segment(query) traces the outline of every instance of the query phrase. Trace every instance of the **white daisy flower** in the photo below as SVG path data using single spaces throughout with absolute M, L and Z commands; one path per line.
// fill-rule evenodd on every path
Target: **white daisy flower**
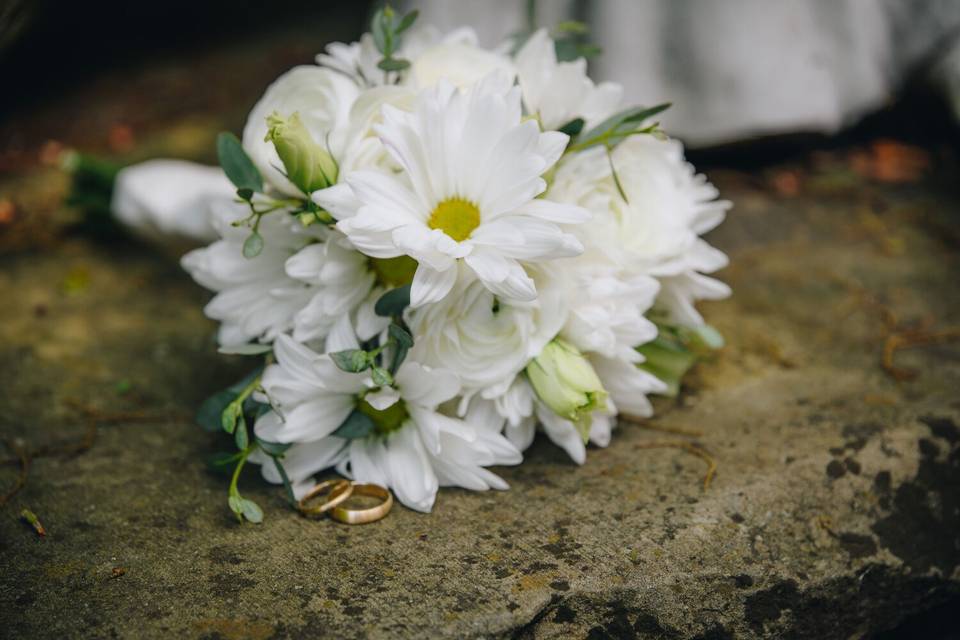
M 315 352 L 285 335 L 275 341 L 276 364 L 266 368 L 261 384 L 273 408 L 255 423 L 256 435 L 267 442 L 294 443 L 282 463 L 299 497 L 312 487 L 311 476 L 318 471 L 337 463 L 338 471 L 361 482 L 372 482 L 391 488 L 401 503 L 423 512 L 431 511 L 439 486 L 459 486 L 474 490 L 507 489 L 505 481 L 483 467 L 519 463 L 522 455 L 498 432 L 499 424 L 478 412 L 469 417 L 469 422 L 442 414 L 437 407 L 457 396 L 461 386 L 452 371 L 430 368 L 407 359 L 396 373 L 396 387 L 376 387 L 369 375 L 342 372 L 328 355 Z M 371 419 L 373 432 L 350 440 L 334 435 L 354 410 Z M 264 463 L 264 477 L 271 482 L 279 482 L 279 473 Z M 350 343 L 348 338 L 337 347 L 345 348 Z
M 221 345 L 232 346 L 255 340 L 267 343 L 283 332 L 292 332 L 300 340 L 321 339 L 330 331 L 337 319 L 361 305 L 371 292 L 376 276 L 365 256 L 344 246 L 345 238 L 338 232 L 315 225 L 306 229 L 285 212 L 275 212 L 262 217 L 258 230 L 265 242 L 260 254 L 252 258 L 244 257 L 242 247 L 251 230 L 243 226 L 235 227 L 232 223 L 245 217 L 249 210 L 237 203 L 223 202 L 215 209 L 213 223 L 221 239 L 206 247 L 189 252 L 181 260 L 182 266 L 199 284 L 217 293 L 204 310 L 208 317 L 221 322 L 218 338 Z
M 383 259 L 407 254 L 419 263 L 412 285 L 411 306 L 416 307 L 440 300 L 453 288 L 457 278 L 457 263 L 464 262 L 492 293 L 510 300 L 535 300 L 536 286 L 521 264 L 577 255 L 583 250 L 579 240 L 559 228 L 558 223 L 573 224 L 585 222 L 590 214 L 580 207 L 536 198 L 547 186 L 541 175 L 555 163 L 565 148 L 568 136 L 555 132 L 541 133 L 535 122 L 521 120 L 519 88 L 510 88 L 509 76 L 495 73 L 465 92 L 445 82 L 421 93 L 411 114 L 384 105 L 384 124 L 376 128 L 382 141 L 405 172 L 399 176 L 357 170 L 346 177 L 347 184 L 315 193 L 314 200 L 339 219 L 339 227 L 362 252 Z
M 540 29 L 530 36 L 516 56 L 515 62 L 519 84 L 523 93 L 523 101 L 528 113 L 536 115 L 544 129 L 556 129 L 579 117 L 584 119 L 588 127 L 613 114 L 621 102 L 624 87 L 616 83 L 604 82 L 597 85 L 587 76 L 586 60 L 582 58 L 568 62 L 558 62 L 554 43 L 545 29 Z

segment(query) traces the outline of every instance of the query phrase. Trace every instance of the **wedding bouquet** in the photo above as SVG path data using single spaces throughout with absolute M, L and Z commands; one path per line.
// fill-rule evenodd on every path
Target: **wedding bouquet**
M 314 487 L 313 475 L 331 467 L 345 477 L 389 487 L 404 506 L 430 512 L 440 485 L 479 490 L 508 488 L 488 467 L 519 464 L 538 429 L 582 465 L 588 443 L 606 447 L 618 416 L 650 417 L 648 394 L 675 394 L 680 378 L 698 355 L 722 342 L 694 308 L 695 300 L 725 298 L 728 286 L 705 275 L 726 265 L 726 256 L 698 237 L 721 222 L 729 205 L 684 159 L 682 145 L 667 138 L 651 119 L 669 105 L 623 108 L 619 84 L 592 82 L 577 48 L 541 29 L 492 50 L 481 48 L 470 28 L 443 35 L 387 8 L 373 16 L 372 31 L 353 44 L 330 44 L 314 65 L 296 67 L 276 80 L 254 107 L 240 139 L 225 133 L 217 140 L 221 170 L 163 160 L 128 168 L 118 178 L 113 208 L 124 219 L 150 219 L 162 231 L 168 219 L 192 215 L 195 235 L 213 230 L 216 241 L 183 257 L 182 264 L 197 282 L 216 293 L 204 312 L 219 323 L 221 352 L 252 355 L 264 361 L 246 379 L 209 399 L 200 410 L 200 423 L 232 433 L 238 450 L 215 461 L 235 467 L 228 504 L 240 517 L 259 522 L 262 511 L 237 491 L 237 478 L 245 462 L 260 464 L 265 480 L 284 485 L 293 500 Z

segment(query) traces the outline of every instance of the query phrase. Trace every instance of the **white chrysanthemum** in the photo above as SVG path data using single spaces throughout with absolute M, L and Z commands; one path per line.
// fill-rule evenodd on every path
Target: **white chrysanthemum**
M 433 366 L 447 366 L 458 374 L 467 396 L 478 393 L 487 398 L 497 398 L 505 393 L 516 377 L 558 332 L 563 324 L 567 313 L 561 284 L 540 271 L 535 272 L 540 293 L 537 300 L 530 302 L 501 300 L 491 292 L 466 267 L 460 267 L 460 276 L 451 293 L 438 303 L 428 305 L 407 314 L 415 342 L 412 353 L 417 360 Z
M 527 112 L 537 116 L 545 129 L 556 129 L 577 118 L 584 119 L 588 127 L 613 114 L 621 102 L 624 87 L 616 83 L 606 82 L 596 85 L 587 75 L 586 60 L 582 58 L 568 62 L 558 62 L 554 43 L 545 29 L 540 29 L 531 36 L 517 54 L 515 61 L 519 83 L 523 93 L 523 99 Z
M 569 291 L 570 315 L 560 335 L 582 352 L 594 352 L 609 358 L 618 358 L 634 362 L 642 360 L 634 348 L 655 339 L 657 334 L 657 327 L 644 316 L 652 306 L 659 289 L 659 283 L 652 277 L 620 270 L 578 262 L 564 269 L 565 278 Z
M 412 110 L 417 94 L 411 87 L 399 85 L 383 85 L 363 91 L 353 105 L 349 115 L 346 149 L 340 162 L 340 174 L 344 176 L 356 170 L 377 170 L 386 173 L 394 173 L 402 171 L 402 167 L 397 164 L 378 137 L 374 127 L 383 123 L 382 106 L 387 105 L 404 110 Z
M 268 128 L 267 117 L 276 112 L 285 117 L 298 113 L 301 121 L 316 143 L 327 147 L 336 160 L 342 157 L 347 140 L 347 126 L 350 110 L 358 95 L 358 89 L 350 80 L 331 70 L 313 66 L 306 65 L 296 67 L 282 75 L 269 86 L 263 96 L 252 109 L 243 132 L 243 147 L 264 177 L 267 183 L 283 194 L 302 197 L 302 192 L 282 174 L 283 165 L 272 142 L 265 141 Z
M 182 258 L 181 264 L 199 284 L 217 293 L 205 308 L 206 316 L 221 322 L 218 341 L 225 346 L 242 344 L 252 340 L 270 342 L 279 334 L 290 331 L 301 340 L 322 339 L 341 316 L 359 306 L 369 294 L 375 279 L 365 256 L 340 245 L 346 241 L 339 232 L 316 226 L 305 229 L 293 218 L 281 211 L 263 216 L 258 230 L 265 243 L 260 254 L 252 258 L 243 257 L 242 246 L 251 231 L 244 226 L 236 227 L 230 224 L 247 216 L 249 210 L 242 205 L 224 202 L 215 210 L 213 223 L 221 239 L 207 247 L 190 252 Z
M 400 76 L 401 82 L 422 88 L 431 86 L 443 78 L 459 86 L 469 85 L 495 69 L 512 69 L 512 65 L 506 57 L 479 47 L 477 35 L 472 28 L 463 27 L 444 34 L 434 27 L 416 25 L 403 35 L 401 46 L 394 56 L 411 62 L 411 69 Z M 345 75 L 362 88 L 382 86 L 397 81 L 397 74 L 385 72 L 377 66 L 383 56 L 377 49 L 372 35 L 366 32 L 356 43 L 332 43 L 326 46 L 326 52 L 316 57 L 316 63 Z
M 266 441 L 296 444 L 287 451 L 283 465 L 299 497 L 312 487 L 311 475 L 336 463 L 340 472 L 361 482 L 372 482 L 391 488 L 402 504 L 420 511 L 431 511 L 439 486 L 459 486 L 474 490 L 507 489 L 506 483 L 484 466 L 520 463 L 521 455 L 498 431 L 499 424 L 476 412 L 468 422 L 441 414 L 437 407 L 455 397 L 461 388 L 455 375 L 447 370 L 430 368 L 409 360 L 396 372 L 396 388 L 376 388 L 368 374 L 352 374 L 339 370 L 327 354 L 318 354 L 284 335 L 275 342 L 276 363 L 265 370 L 261 384 L 274 409 L 261 417 L 254 428 L 258 436 Z M 375 427 L 370 435 L 348 440 L 332 435 L 355 409 L 371 418 Z M 270 464 L 263 464 L 264 476 L 270 481 L 279 483 L 279 475 Z
M 504 54 L 479 47 L 473 30 L 461 30 L 452 34 L 442 41 L 424 49 L 414 57 L 411 69 L 410 83 L 421 89 L 433 86 L 444 80 L 460 88 L 464 88 L 476 83 L 491 73 L 500 72 L 507 74 L 512 78 L 515 74 L 514 66 L 510 59 Z
M 590 215 L 580 207 L 535 198 L 547 187 L 541 176 L 562 154 L 568 136 L 555 132 L 541 133 L 535 122 L 521 120 L 518 88 L 510 88 L 508 76 L 494 74 L 464 92 L 442 81 L 436 88 L 422 92 L 412 114 L 384 106 L 384 124 L 376 129 L 382 141 L 405 172 L 398 176 L 359 171 L 346 176 L 347 183 L 316 193 L 314 199 L 340 219 L 338 226 L 365 254 L 383 258 L 408 255 L 419 263 L 412 285 L 411 306 L 416 307 L 442 299 L 456 283 L 458 262 L 464 262 L 492 292 L 507 299 L 535 300 L 537 288 L 519 261 L 533 262 L 577 255 L 582 249 L 579 240 L 559 228 L 557 223 L 583 223 Z
M 582 465 L 586 459 L 586 447 L 581 434 L 574 423 L 559 416 L 538 399 L 535 392 L 525 377 L 517 377 L 510 389 L 506 393 L 492 401 L 477 397 L 471 400 L 471 407 L 488 403 L 504 423 L 504 435 L 522 452 L 532 443 L 538 425 L 552 442 L 565 450 L 574 462 Z M 652 406 L 647 398 L 647 394 L 664 392 L 666 385 L 654 376 L 637 368 L 633 362 L 590 354 L 589 361 L 609 394 L 605 410 L 592 412 L 588 442 L 603 448 L 609 444 L 618 414 L 633 417 L 649 417 L 652 413 Z
M 595 214 L 590 224 L 570 228 L 582 238 L 587 251 L 601 249 L 608 259 L 634 273 L 643 273 L 656 277 L 662 286 L 656 304 L 665 308 L 674 322 L 699 326 L 703 321 L 693 304 L 698 299 L 720 299 L 730 294 L 725 284 L 703 275 L 718 270 L 727 264 L 727 256 L 698 237 L 721 222 L 731 203 L 717 199 L 718 191 L 684 159 L 682 144 L 672 140 L 659 140 L 651 136 L 639 135 L 625 140 L 614 149 L 611 159 L 628 200 L 621 198 L 602 147 L 568 157 L 558 169 L 548 196 L 561 201 L 577 203 Z
M 574 423 L 559 416 L 539 400 L 527 380 L 519 376 L 508 393 L 495 401 L 474 397 L 470 403 L 470 411 L 484 411 L 498 416 L 504 427 L 504 435 L 518 450 L 524 451 L 532 444 L 538 427 L 556 445 L 563 449 L 577 465 L 586 462 L 586 446 L 580 433 Z M 616 424 L 616 407 L 608 400 L 608 407 L 603 411 L 595 411 L 591 416 L 589 443 L 605 448 L 610 442 L 612 429 Z

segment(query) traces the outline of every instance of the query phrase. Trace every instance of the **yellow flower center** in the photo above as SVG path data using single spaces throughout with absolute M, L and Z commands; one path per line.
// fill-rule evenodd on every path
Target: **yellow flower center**
M 367 401 L 360 399 L 356 406 L 357 411 L 369 417 L 373 421 L 377 434 L 386 435 L 399 429 L 410 416 L 402 401 L 398 401 L 384 410 L 379 410 L 370 405 Z
M 475 204 L 462 198 L 450 198 L 439 203 L 428 218 L 428 226 L 433 229 L 439 229 L 457 242 L 465 240 L 480 224 L 480 211 Z
M 390 287 L 398 287 L 411 283 L 418 264 L 416 260 L 408 256 L 400 256 L 393 258 L 370 258 L 369 262 L 371 268 L 375 274 L 378 282 L 383 285 Z

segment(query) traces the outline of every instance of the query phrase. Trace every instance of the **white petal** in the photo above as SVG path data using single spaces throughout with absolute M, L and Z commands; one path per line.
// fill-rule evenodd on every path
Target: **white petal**
M 457 277 L 457 270 L 454 266 L 442 271 L 437 271 L 423 264 L 419 264 L 415 273 L 411 289 L 411 308 L 417 308 L 429 303 L 436 302 L 442 299 L 450 292 L 454 285 Z
M 592 218 L 592 214 L 586 209 L 579 206 L 542 199 L 535 199 L 515 210 L 513 214 L 523 214 L 560 224 L 576 224 L 588 222 Z
M 507 258 L 489 249 L 475 251 L 464 259 L 467 265 L 475 272 L 486 288 L 495 294 L 512 300 L 527 301 L 535 300 L 537 296 L 536 286 L 533 279 L 529 277 L 521 265 L 513 259 Z
M 461 387 L 457 376 L 451 371 L 443 369 L 431 369 L 420 364 L 408 360 L 401 366 L 396 375 L 397 385 L 401 390 L 405 399 L 410 403 L 429 408 L 433 408 L 457 395 Z
M 430 463 L 429 456 L 424 448 L 417 430 L 406 424 L 388 438 L 386 446 L 387 450 L 385 455 L 390 485 L 399 501 L 409 508 L 428 513 L 434 504 L 439 483 Z
M 396 403 L 400 398 L 400 392 L 391 387 L 382 387 L 378 390 L 364 395 L 364 400 L 375 409 L 379 411 L 385 410 Z
M 343 423 L 355 406 L 355 398 L 346 395 L 337 394 L 333 395 L 319 395 L 287 412 L 283 426 L 274 433 L 272 438 L 264 434 L 264 438 L 270 441 L 287 443 L 292 442 L 304 442 L 317 440 L 331 434 Z

